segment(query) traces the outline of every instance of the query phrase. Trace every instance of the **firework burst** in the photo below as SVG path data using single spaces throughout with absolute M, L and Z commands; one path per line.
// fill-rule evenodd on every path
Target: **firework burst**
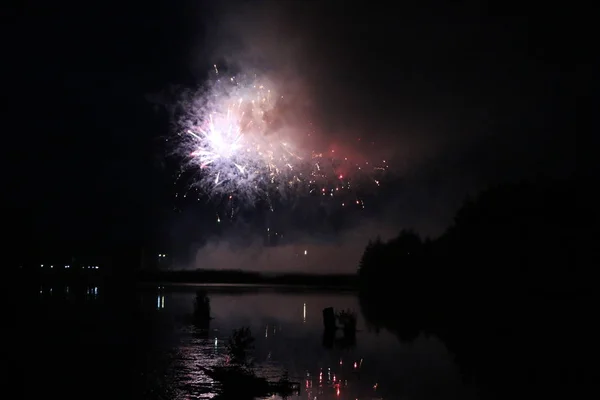
M 356 194 L 359 186 L 379 187 L 381 171 L 385 171 L 389 165 L 384 163 L 378 166 L 365 162 L 360 164 L 331 150 L 319 151 L 306 145 L 307 141 L 303 135 L 310 136 L 310 129 L 300 129 L 277 123 L 283 98 L 268 80 L 255 77 L 251 79 L 221 78 L 215 66 L 216 79 L 211 87 L 197 95 L 184 105 L 185 112 L 180 133 L 180 150 L 186 161 L 186 165 L 197 173 L 191 184 L 205 194 L 230 200 L 237 198 L 239 204 L 254 204 L 258 201 L 285 197 L 290 194 L 316 195 L 329 198 L 343 196 L 338 202 L 343 206 L 351 201 L 345 198 L 357 197 L 350 202 L 365 206 Z
M 243 196 L 249 201 L 254 201 L 260 197 L 268 196 L 270 191 L 281 189 L 287 177 L 295 175 L 295 168 L 302 159 L 295 151 L 291 144 L 285 140 L 283 131 L 274 131 L 271 126 L 278 96 L 264 83 L 257 79 L 247 83 L 241 83 L 233 77 L 225 81 L 217 80 L 215 85 L 205 95 L 189 104 L 184 124 L 183 141 L 183 150 L 187 157 L 189 164 L 198 168 L 199 176 L 196 184 L 212 194 Z

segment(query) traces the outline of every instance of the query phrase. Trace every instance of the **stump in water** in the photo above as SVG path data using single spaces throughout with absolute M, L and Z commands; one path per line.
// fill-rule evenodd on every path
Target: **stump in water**
M 336 318 L 335 313 L 333 307 L 329 307 L 324 309 L 323 310 L 323 319 L 324 327 L 326 331 L 336 330 Z
M 194 320 L 194 324 L 201 329 L 208 330 L 211 318 L 211 312 L 210 299 L 205 291 L 200 290 L 196 292 L 196 297 L 194 305 L 194 312 L 193 316 Z

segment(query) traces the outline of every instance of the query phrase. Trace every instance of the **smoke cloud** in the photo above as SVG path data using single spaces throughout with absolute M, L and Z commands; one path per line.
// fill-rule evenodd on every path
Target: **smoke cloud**
M 383 223 L 368 222 L 361 225 L 360 229 L 347 231 L 335 236 L 322 234 L 306 235 L 299 237 L 298 232 L 294 233 L 296 237 L 291 243 L 273 246 L 268 246 L 269 238 L 276 239 L 283 235 L 277 231 L 264 232 L 262 236 L 253 235 L 250 242 L 242 246 L 233 239 L 217 240 L 210 240 L 198 250 L 192 264 L 195 268 L 212 269 L 224 269 L 245 270 L 267 272 L 295 272 L 316 274 L 333 273 L 350 273 L 355 272 L 366 243 L 377 236 L 385 240 L 389 239 L 398 233 L 395 226 L 388 227 Z M 284 233 L 282 241 L 286 239 Z M 188 268 L 187 264 L 181 267 Z

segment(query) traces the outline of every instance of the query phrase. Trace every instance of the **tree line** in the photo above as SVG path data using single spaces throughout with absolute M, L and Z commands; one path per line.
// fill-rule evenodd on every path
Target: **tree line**
M 387 287 L 408 290 L 428 290 L 444 288 L 522 288 L 534 286 L 549 287 L 576 285 L 583 275 L 577 257 L 586 222 L 592 219 L 592 215 L 584 210 L 578 199 L 574 180 L 540 180 L 499 185 L 485 190 L 476 196 L 467 199 L 457 212 L 451 225 L 440 237 L 433 239 L 422 239 L 414 230 L 406 229 L 401 231 L 398 236 L 388 241 L 377 238 L 368 242 L 358 267 L 359 279 L 363 288 L 382 289 Z

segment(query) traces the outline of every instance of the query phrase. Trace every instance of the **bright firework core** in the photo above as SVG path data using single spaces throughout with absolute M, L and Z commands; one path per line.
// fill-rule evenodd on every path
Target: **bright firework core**
M 182 151 L 191 166 L 198 170 L 198 178 L 193 182 L 207 194 L 221 196 L 234 196 L 251 204 L 260 199 L 268 200 L 272 197 L 301 192 L 308 193 L 320 192 L 332 196 L 341 190 L 346 192 L 351 189 L 351 180 L 355 190 L 362 177 L 378 186 L 379 182 L 373 174 L 375 169 L 384 170 L 368 163 L 362 166 L 342 155 L 298 146 L 311 134 L 307 127 L 303 130 L 284 124 L 279 111 L 284 97 L 277 94 L 274 86 L 257 78 L 247 81 L 239 81 L 234 77 L 226 79 L 218 78 L 209 90 L 203 92 L 185 106 L 186 111 L 182 133 Z
M 289 144 L 281 139 L 282 131 L 271 131 L 270 126 L 269 115 L 275 112 L 274 96 L 269 88 L 256 82 L 246 85 L 239 84 L 235 78 L 230 78 L 226 84 L 219 79 L 205 98 L 195 100 L 195 104 L 189 112 L 191 118 L 186 123 L 186 133 L 191 140 L 184 141 L 186 150 L 191 157 L 190 162 L 201 168 L 199 185 L 214 193 L 242 195 L 251 199 L 257 196 L 268 195 L 269 191 L 275 189 L 280 190 L 286 183 L 284 178 L 293 178 L 294 165 L 302 159 L 295 155 Z

